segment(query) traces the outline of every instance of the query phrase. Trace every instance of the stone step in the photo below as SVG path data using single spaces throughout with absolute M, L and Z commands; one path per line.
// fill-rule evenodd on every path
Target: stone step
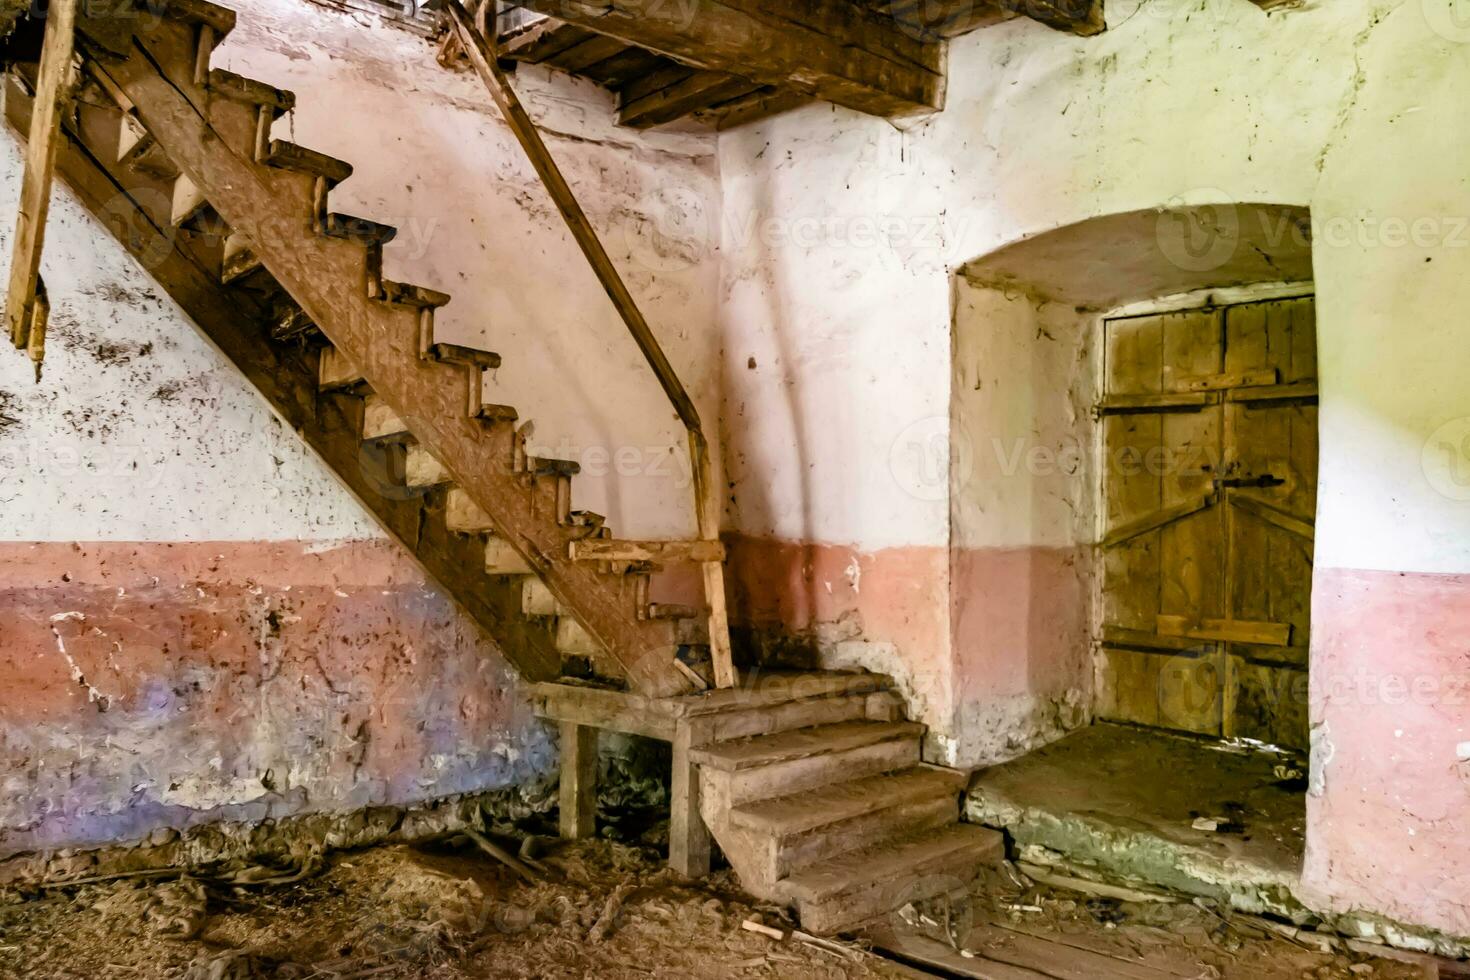
M 936 897 L 965 887 L 984 866 L 996 864 L 1004 858 L 1004 839 L 999 832 L 970 825 L 959 824 L 890 840 L 817 863 L 778 883 L 785 900 L 797 906 L 804 930 L 817 934 L 830 934 L 846 930 L 892 912 L 909 902 Z

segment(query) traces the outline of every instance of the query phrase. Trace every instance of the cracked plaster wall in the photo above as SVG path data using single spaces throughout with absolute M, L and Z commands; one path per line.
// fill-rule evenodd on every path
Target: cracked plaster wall
M 1009 433 L 1008 403 L 963 398 L 951 380 L 985 375 L 1004 359 L 958 364 L 966 352 L 995 353 L 982 344 L 957 345 L 954 330 L 984 328 L 985 318 L 956 321 L 953 271 L 1018 239 L 1102 215 L 1195 204 L 1265 202 L 1311 208 L 1321 356 L 1321 480 L 1314 594 L 1313 716 L 1320 730 L 1306 879 L 1321 907 L 1371 909 L 1402 920 L 1470 935 L 1470 861 L 1464 854 L 1469 716 L 1465 703 L 1466 572 L 1470 572 L 1470 390 L 1463 377 L 1470 249 L 1470 18 L 1458 0 L 1352 0 L 1284 5 L 1268 14 L 1245 0 L 1109 0 L 1107 33 L 1080 40 L 1020 19 L 957 39 L 950 49 L 948 107 L 929 119 L 900 127 L 820 105 L 722 135 L 726 450 L 736 587 L 758 597 L 771 591 L 758 574 L 780 559 L 782 599 L 737 608 L 752 626 L 811 637 L 829 662 L 860 662 L 902 677 L 931 733 L 930 758 L 964 765 L 994 761 L 1062 730 L 1058 712 L 1020 712 L 1008 719 L 996 699 L 964 694 L 1024 687 L 1024 656 L 987 636 L 952 634 L 950 612 L 1013 619 L 1014 590 L 975 588 L 948 559 L 952 542 L 999 570 L 980 581 L 1004 586 L 1027 569 L 1001 560 L 1068 544 L 1055 522 L 1035 521 L 1027 493 L 978 493 L 984 519 L 956 528 L 949 484 L 965 438 Z M 1379 692 L 1334 697 L 1336 679 L 1439 684 L 1417 700 Z M 1056 590 L 1056 617 L 1069 616 L 1069 589 Z M 951 401 L 966 412 L 964 430 L 950 423 Z
M 533 719 L 522 688 L 496 647 L 416 568 L 100 226 L 58 187 L 43 266 L 54 308 L 46 379 L 35 385 L 23 356 L 0 354 L 0 854 L 141 838 L 162 829 L 391 805 L 490 790 L 545 776 L 557 763 L 553 736 Z M 538 449 L 584 462 L 574 506 L 597 510 L 630 535 L 678 535 L 693 529 L 679 458 L 684 438 L 660 391 L 477 80 L 436 66 L 431 45 L 410 34 L 293 0 L 253 0 L 214 63 L 298 92 L 299 110 L 279 121 L 277 133 L 354 163 L 357 174 L 334 193 L 334 208 L 398 224 L 401 234 L 387 251 L 388 275 L 452 292 L 438 336 L 499 351 L 506 365 L 487 380 L 487 400 L 513 404 L 537 424 Z M 642 136 L 614 128 L 612 99 L 597 89 L 531 70 L 516 82 L 690 386 L 713 414 L 716 159 L 712 136 Z M 21 144 L 0 135 L 0 212 L 13 214 L 20 188 Z M 0 221 L 0 259 L 8 264 L 11 221 Z

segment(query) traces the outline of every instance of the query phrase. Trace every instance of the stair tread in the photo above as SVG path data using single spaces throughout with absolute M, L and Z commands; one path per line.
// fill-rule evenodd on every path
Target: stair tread
M 574 461 L 545 457 L 533 457 L 528 460 L 528 469 L 539 475 L 550 475 L 573 476 L 578 475 L 581 469 L 580 464 Z
M 232 31 L 236 22 L 236 14 L 234 10 L 227 7 L 202 0 L 172 0 L 160 8 L 160 12 L 165 16 L 202 23 L 214 28 L 221 38 Z
M 381 283 L 381 301 L 386 303 L 424 309 L 438 308 L 447 305 L 451 298 L 448 294 L 419 285 L 398 282 L 384 279 Z
M 737 771 L 854 749 L 887 741 L 917 737 L 926 730 L 922 724 L 907 722 L 877 722 L 864 720 L 812 727 L 730 741 L 698 750 L 692 756 L 697 763 L 725 771 Z
M 446 362 L 470 364 L 486 370 L 493 370 L 499 367 L 502 360 L 499 354 L 462 345 L 447 343 L 434 343 L 430 349 L 431 356 L 436 360 Z
M 363 244 L 386 244 L 392 241 L 398 232 L 395 227 L 359 217 L 341 213 L 333 213 L 328 216 L 326 224 L 326 234 L 331 237 L 351 239 Z
M 781 882 L 782 890 L 793 899 L 804 902 L 823 902 L 877 882 L 901 880 L 949 868 L 958 860 L 997 861 L 1004 855 L 1003 838 L 996 831 L 968 824 L 955 824 L 947 827 L 889 840 L 821 862 L 788 877 Z
M 296 100 L 294 93 L 276 88 L 266 83 L 223 69 L 211 69 L 209 75 L 209 89 L 227 97 L 273 108 L 278 116 L 294 109 Z
M 271 166 L 294 170 L 326 178 L 329 183 L 338 184 L 348 179 L 354 171 L 350 163 L 290 141 L 272 139 L 268 151 L 262 162 Z
M 744 804 L 730 809 L 730 819 L 736 825 L 780 837 L 855 818 L 928 797 L 960 793 L 966 781 L 966 774 L 954 770 L 921 765 L 910 769 L 852 780 L 794 794 Z
M 669 707 L 678 716 L 695 716 L 761 708 L 796 701 L 870 693 L 888 690 L 892 681 L 884 675 L 872 673 L 749 671 L 743 673 L 740 687 L 714 690 L 670 699 Z

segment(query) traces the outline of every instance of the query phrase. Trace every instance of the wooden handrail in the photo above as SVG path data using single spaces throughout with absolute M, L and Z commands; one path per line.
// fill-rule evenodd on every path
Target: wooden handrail
M 461 46 L 545 186 L 576 241 L 657 378 L 688 433 L 695 498 L 696 517 L 701 538 L 718 541 L 720 507 L 713 480 L 707 444 L 698 411 L 567 182 L 498 63 L 484 32 L 494 25 L 478 25 L 459 0 L 445 0 L 448 13 Z M 717 687 L 734 687 L 738 682 L 730 647 L 722 562 L 708 562 L 701 564 L 710 612 L 709 630 Z

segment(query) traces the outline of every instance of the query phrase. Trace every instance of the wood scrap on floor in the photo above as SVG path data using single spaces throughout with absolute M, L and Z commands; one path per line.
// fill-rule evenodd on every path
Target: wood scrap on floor
M 1360 977 L 1407 980 L 1441 976 L 1426 970 L 1427 956 L 1408 962 L 1387 956 L 1383 948 L 1351 944 L 1338 937 L 1216 908 L 1206 900 L 1188 901 L 1071 879 L 1053 878 L 1047 885 L 1011 865 L 988 871 L 966 895 L 911 905 L 871 927 L 866 935 L 880 948 L 908 962 L 954 975 L 1000 980 L 1252 980 L 1348 980 Z

